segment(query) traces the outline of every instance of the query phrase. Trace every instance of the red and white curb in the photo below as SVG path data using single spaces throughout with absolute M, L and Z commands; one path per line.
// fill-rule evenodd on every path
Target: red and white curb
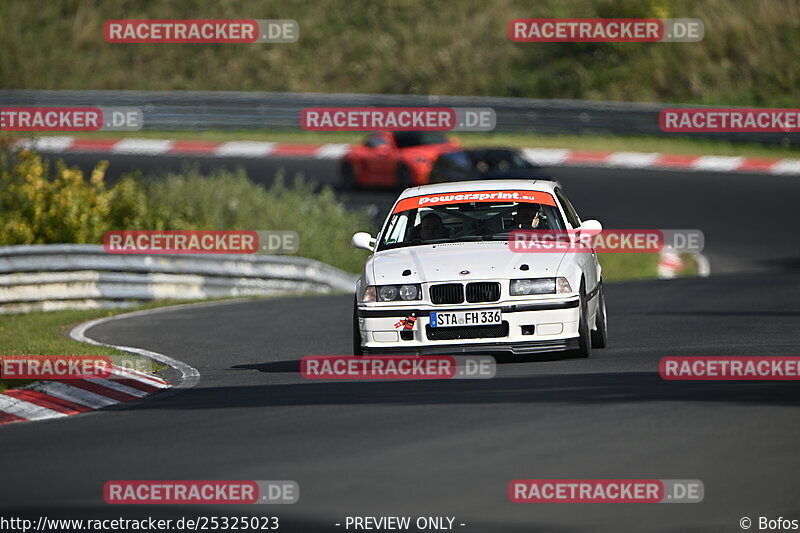
M 196 155 L 223 158 L 305 157 L 323 159 L 339 159 L 348 151 L 350 144 L 326 144 L 284 143 L 249 141 L 217 142 L 186 140 L 137 139 L 133 138 L 119 139 L 84 138 L 53 136 L 34 139 L 22 139 L 17 143 L 22 147 L 34 149 L 46 153 L 75 153 L 84 152 L 129 155 L 148 155 L 152 156 L 171 155 Z
M 0 395 L 0 425 L 16 422 L 45 420 L 81 414 L 123 403 L 142 399 L 154 393 L 168 394 L 167 390 L 176 392 L 195 386 L 201 377 L 196 369 L 180 361 L 159 353 L 139 348 L 102 343 L 87 337 L 85 333 L 89 328 L 107 322 L 165 311 L 194 304 L 186 304 L 123 314 L 94 320 L 78 325 L 70 331 L 70 336 L 75 340 L 95 345 L 104 346 L 139 355 L 172 367 L 179 372 L 180 376 L 176 383 L 170 383 L 155 375 L 117 366 L 112 367 L 112 377 L 105 379 L 40 381 L 21 388 L 8 390 Z
M 682 155 L 658 153 L 597 151 L 535 148 L 523 149 L 526 158 L 541 166 L 590 166 L 616 168 L 646 168 L 719 172 L 740 172 L 763 173 L 782 175 L 800 175 L 800 159 L 756 158 L 725 156 L 710 156 Z
M 112 376 L 107 379 L 40 381 L 22 388 L 8 390 L 0 395 L 0 424 L 24 421 L 39 420 L 64 417 L 83 413 L 123 402 L 133 401 L 170 387 L 169 383 L 158 377 L 133 370 L 114 366 L 112 370 Z
M 303 157 L 319 159 L 338 159 L 347 154 L 350 144 L 318 144 L 245 141 L 220 142 L 184 140 L 132 139 L 110 139 L 54 136 L 20 140 L 19 145 L 46 153 L 79 153 L 84 152 L 129 155 L 196 155 L 214 157 L 255 158 L 278 157 Z M 800 159 L 760 158 L 709 155 L 703 156 L 637 152 L 622 152 L 541 148 L 527 148 L 522 151 L 528 159 L 539 166 L 586 166 L 615 168 L 684 170 L 718 172 L 736 172 L 765 173 L 779 175 L 800 175 Z

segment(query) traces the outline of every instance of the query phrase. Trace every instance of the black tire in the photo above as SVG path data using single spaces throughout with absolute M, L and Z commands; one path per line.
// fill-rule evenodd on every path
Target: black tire
M 349 163 L 343 163 L 340 168 L 340 182 L 341 190 L 346 191 L 351 191 L 356 189 L 356 179 L 355 170 L 353 166 Z
M 601 284 L 597 297 L 598 299 L 598 307 L 595 320 L 596 329 L 591 331 L 591 342 L 592 348 L 605 348 L 607 345 L 608 332 L 607 331 L 607 317 L 603 288 Z
M 580 315 L 578 332 L 579 330 L 579 344 L 578 349 L 574 351 L 575 357 L 584 358 L 590 357 L 592 345 L 591 332 L 588 322 L 588 303 L 586 299 L 585 285 L 582 280 L 580 290 Z
M 363 355 L 363 351 L 361 342 L 361 338 L 357 313 L 358 311 L 357 307 L 357 303 L 358 302 L 354 301 L 353 322 L 353 355 L 358 356 Z
M 408 188 L 412 186 L 411 179 L 411 171 L 406 165 L 400 164 L 397 170 L 397 186 L 398 192 L 401 192 Z

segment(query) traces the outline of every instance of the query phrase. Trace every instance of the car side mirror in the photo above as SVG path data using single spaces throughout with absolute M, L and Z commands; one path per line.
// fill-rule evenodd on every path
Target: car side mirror
M 601 223 L 597 220 L 592 219 L 590 220 L 583 221 L 581 225 L 578 229 L 584 232 L 597 232 L 602 231 L 603 227 Z
M 351 244 L 356 248 L 365 249 L 373 252 L 376 244 L 376 239 L 372 237 L 369 233 L 365 232 L 359 232 L 354 234 L 351 240 Z
M 577 232 L 579 239 L 585 235 L 593 236 L 598 234 L 603 230 L 602 224 L 597 220 L 591 219 L 589 220 L 583 221 L 581 225 L 577 228 Z

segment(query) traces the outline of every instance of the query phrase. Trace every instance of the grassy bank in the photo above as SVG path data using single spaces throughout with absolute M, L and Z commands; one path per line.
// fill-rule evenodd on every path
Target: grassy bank
M 0 79 L 4 88 L 283 91 L 470 95 L 664 102 L 794 107 L 800 78 L 795 56 L 800 44 L 800 4 L 791 0 L 752 1 L 742 0 L 548 0 L 533 2 L 525 0 L 462 0 L 457 2 L 341 0 L 316 1 L 250 0 L 171 2 L 167 0 L 102 2 L 81 1 L 11 0 L 0 3 L 0 19 L 5 23 L 0 38 Z M 612 17 L 701 18 L 705 25 L 705 39 L 698 43 L 513 43 L 506 33 L 510 19 L 539 17 Z M 290 44 L 108 44 L 103 37 L 103 22 L 118 18 L 157 19 L 202 18 L 295 19 L 300 25 L 300 41 Z
M 118 314 L 138 309 L 144 309 L 167 305 L 165 302 L 144 305 L 137 308 L 111 311 L 102 309 L 71 311 L 37 312 L 17 315 L 4 315 L 0 321 L 0 355 L 75 355 L 108 356 L 115 362 L 123 357 L 126 361 L 137 360 L 150 363 L 148 359 L 111 348 L 87 344 L 73 340 L 68 335 L 69 330 L 77 324 L 94 319 Z M 19 387 L 33 380 L 8 380 L 0 379 L 0 392 L 8 388 Z
M 659 261 L 659 254 L 649 254 L 606 253 L 598 255 L 598 259 L 603 269 L 603 279 L 608 282 L 638 279 L 652 279 L 657 277 L 657 269 Z M 684 269 L 678 276 L 692 276 L 697 274 L 697 264 L 691 254 L 680 254 L 684 264 Z

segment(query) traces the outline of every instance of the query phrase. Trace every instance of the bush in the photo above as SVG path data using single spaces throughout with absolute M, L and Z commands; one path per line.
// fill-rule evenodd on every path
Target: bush
M 0 164 L 0 244 L 38 244 L 64 242 L 83 243 L 101 242 L 103 233 L 107 230 L 113 192 L 107 189 L 104 182 L 105 162 L 97 164 L 88 180 L 84 179 L 83 173 L 77 169 L 69 169 L 60 160 L 52 173 L 49 165 L 33 152 L 25 150 L 16 155 L 4 150 Z
M 78 168 L 68 168 L 59 160 L 53 169 L 34 152 L 26 150 L 17 153 L 3 150 L 0 156 L 0 245 L 66 243 L 101 243 L 105 231 L 113 230 L 295 230 L 300 236 L 300 248 L 298 255 L 315 259 L 352 272 L 360 271 L 367 253 L 351 248 L 350 238 L 354 232 L 369 229 L 372 223 L 366 215 L 348 210 L 338 201 L 330 187 L 317 191 L 314 185 L 295 180 L 289 187 L 280 175 L 268 189 L 250 182 L 243 170 L 232 172 L 220 170 L 205 176 L 191 168 L 153 180 L 144 180 L 135 175 L 126 176 L 113 186 L 106 186 L 104 175 L 107 163 L 99 162 L 87 180 Z

